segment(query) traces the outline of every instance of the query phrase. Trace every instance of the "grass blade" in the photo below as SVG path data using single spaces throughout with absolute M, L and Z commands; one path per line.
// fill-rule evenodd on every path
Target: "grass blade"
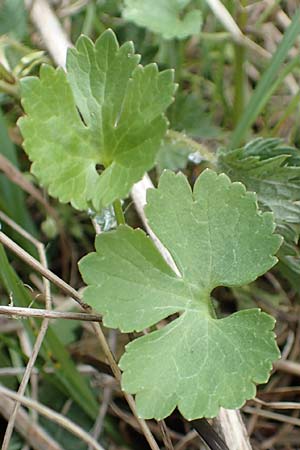
M 272 85 L 275 81 L 278 75 L 278 72 L 285 60 L 289 51 L 294 44 L 300 31 L 300 9 L 298 9 L 290 25 L 286 31 L 282 40 L 277 50 L 271 60 L 269 65 L 256 87 L 254 93 L 245 109 L 243 114 L 237 126 L 232 135 L 229 145 L 230 148 L 237 148 L 242 142 L 246 134 L 269 99 L 273 92 Z

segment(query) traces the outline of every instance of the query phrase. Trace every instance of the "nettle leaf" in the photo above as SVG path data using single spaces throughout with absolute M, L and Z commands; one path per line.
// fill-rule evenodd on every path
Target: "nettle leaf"
M 113 32 L 109 30 L 102 34 L 95 44 L 88 38 L 83 36 L 79 39 L 74 49 L 69 50 L 67 58 L 67 74 L 61 69 L 56 70 L 46 65 L 42 66 L 39 77 L 29 77 L 22 80 L 22 91 L 23 105 L 27 115 L 18 122 L 24 138 L 24 148 L 33 162 L 32 170 L 42 185 L 48 188 L 50 194 L 63 202 L 71 202 L 76 209 L 86 209 L 92 204 L 94 209 L 99 210 L 119 198 L 125 197 L 134 183 L 138 181 L 154 164 L 156 155 L 167 127 L 167 122 L 163 114 L 172 101 L 174 92 L 173 71 L 167 70 L 159 73 L 156 64 L 151 64 L 145 67 L 138 65 L 139 56 L 134 54 L 133 44 L 129 41 L 120 47 Z M 100 175 L 97 170 L 101 164 L 104 169 Z
M 83 299 L 103 315 L 103 321 L 106 326 L 120 329 L 125 332 L 140 331 L 151 326 L 175 313 L 180 313 L 179 317 L 158 329 L 128 344 L 119 365 L 123 371 L 122 386 L 125 391 L 136 394 L 138 412 L 142 417 L 161 419 L 169 415 L 176 406 L 187 419 L 216 416 L 219 407 L 236 408 L 255 395 L 255 384 L 267 382 L 273 361 L 279 357 L 273 331 L 274 319 L 257 309 L 243 310 L 225 318 L 217 319 L 210 299 L 210 292 L 217 286 L 238 286 L 251 282 L 271 268 L 278 261 L 274 255 L 280 246 L 281 238 L 273 234 L 274 226 L 272 212 L 260 213 L 257 208 L 255 194 L 246 192 L 242 183 L 231 183 L 226 175 L 207 170 L 196 180 L 193 193 L 185 176 L 167 171 L 161 177 L 158 189 L 148 191 L 146 213 L 150 226 L 171 254 L 181 275 L 177 276 L 167 264 L 152 242 L 143 231 L 121 226 L 116 230 L 96 237 L 96 252 L 84 257 L 80 263 L 80 269 L 87 286 Z
M 263 207 L 273 211 L 276 221 L 281 223 L 298 224 L 300 217 L 300 153 L 294 149 L 284 145 L 279 139 L 265 139 L 259 138 L 247 144 L 244 148 L 228 151 L 220 152 L 218 162 L 220 169 L 226 172 L 231 179 L 241 181 L 246 185 L 247 189 L 255 191 L 259 201 Z
M 166 39 L 170 39 L 175 38 L 182 39 L 199 33 L 202 25 L 202 15 L 200 10 L 194 9 L 184 12 L 184 10 L 191 2 L 191 0 L 153 0 L 150 2 L 147 0 L 125 0 L 125 4 L 123 12 L 123 17 L 127 20 L 131 21 L 140 26 L 147 28 L 155 33 L 159 33 Z

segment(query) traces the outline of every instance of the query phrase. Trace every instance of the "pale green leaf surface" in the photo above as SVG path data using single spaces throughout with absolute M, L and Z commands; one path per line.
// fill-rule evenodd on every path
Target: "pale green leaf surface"
M 75 49 L 69 50 L 67 61 L 67 74 L 61 69 L 55 70 L 49 66 L 43 66 L 39 77 L 29 77 L 22 80 L 22 91 L 23 105 L 27 115 L 19 121 L 21 131 L 24 137 L 24 147 L 33 163 L 32 170 L 42 184 L 49 189 L 49 193 L 63 202 L 71 202 L 73 206 L 79 209 L 86 209 L 92 204 L 97 211 L 119 198 L 125 197 L 134 183 L 140 179 L 154 164 L 156 155 L 168 124 L 163 114 L 171 102 L 174 91 L 173 72 L 169 70 L 159 73 L 155 63 L 144 67 L 138 65 L 139 57 L 134 54 L 133 44 L 127 42 L 120 47 L 112 31 L 108 30 L 94 44 L 86 37 L 81 37 L 78 41 Z M 100 175 L 97 170 L 101 164 L 105 168 Z
M 117 327 L 124 331 L 140 331 L 177 312 L 182 315 L 157 331 L 137 339 L 126 346 L 126 351 L 120 361 L 120 366 L 123 371 L 122 386 L 128 392 L 135 394 L 139 413 L 143 418 L 161 418 L 168 416 L 177 405 L 187 419 L 216 416 L 219 407 L 236 408 L 255 395 L 255 383 L 267 382 L 272 362 L 279 356 L 273 333 L 274 319 L 257 309 L 242 311 L 223 319 L 216 319 L 210 298 L 210 291 L 217 286 L 238 286 L 252 281 L 276 264 L 274 255 L 280 246 L 281 238 L 273 234 L 274 225 L 271 213 L 258 212 L 254 193 L 247 193 L 241 183 L 231 183 L 225 174 L 219 175 L 207 169 L 196 181 L 193 193 L 184 175 L 166 172 L 162 175 L 158 189 L 148 191 L 146 213 L 150 226 L 171 254 L 182 276 L 177 276 L 169 267 L 153 244 L 143 231 L 121 226 L 115 231 L 99 235 L 96 240 L 96 252 L 84 257 L 80 263 L 80 269 L 87 286 L 83 298 L 103 315 L 104 324 L 110 327 Z
M 127 20 L 131 21 L 140 26 L 145 27 L 154 32 L 161 34 L 164 38 L 169 39 L 175 38 L 182 39 L 188 36 L 198 34 L 200 31 L 202 23 L 202 15 L 200 10 L 194 9 L 184 12 L 184 9 L 192 2 L 189 0 L 152 0 L 151 2 L 147 0 L 125 0 L 125 4 L 123 12 L 123 17 Z

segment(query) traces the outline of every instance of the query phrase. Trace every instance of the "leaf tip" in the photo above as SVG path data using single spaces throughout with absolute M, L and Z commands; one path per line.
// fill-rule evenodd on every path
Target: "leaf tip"
M 119 49 L 119 44 L 116 35 L 112 29 L 110 28 L 108 28 L 99 36 L 95 42 L 95 47 L 101 46 L 102 45 L 107 42 L 107 43 L 111 43 L 115 49 L 115 50 Z

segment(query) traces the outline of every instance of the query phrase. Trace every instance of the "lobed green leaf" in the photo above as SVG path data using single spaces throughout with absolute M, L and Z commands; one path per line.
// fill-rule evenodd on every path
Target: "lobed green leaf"
M 298 150 L 283 144 L 279 139 L 266 139 L 258 138 L 241 148 L 228 151 L 220 151 L 218 157 L 218 166 L 220 171 L 226 172 L 231 179 L 243 182 L 248 190 L 256 192 L 260 208 L 264 210 L 273 212 L 278 231 L 284 238 L 284 243 L 279 254 L 280 261 L 298 276 L 300 269 L 299 251 L 297 246 L 300 232 L 299 226 L 300 218 L 300 155 Z
M 63 202 L 71 202 L 76 209 L 87 209 L 91 206 L 98 211 L 116 200 L 126 196 L 134 183 L 138 181 L 154 164 L 156 155 L 167 127 L 167 122 L 163 114 L 172 101 L 175 86 L 173 82 L 173 73 L 170 69 L 159 73 L 155 63 L 144 67 L 138 65 L 139 56 L 135 55 L 132 43 L 128 42 L 120 47 L 113 32 L 109 30 L 101 35 L 94 45 L 89 38 L 83 36 L 79 39 L 74 49 L 69 50 L 67 58 L 67 72 L 45 65 L 41 68 L 40 77 L 29 77 L 22 80 L 22 102 L 27 115 L 18 122 L 24 138 L 24 147 L 33 163 L 32 170 L 42 185 L 48 188 L 50 194 Z
M 226 175 L 207 170 L 197 179 L 193 192 L 183 175 L 164 171 L 157 189 L 148 191 L 146 213 L 150 226 L 163 244 L 169 251 L 179 271 L 180 277 L 172 271 L 154 245 L 143 231 L 121 226 L 115 231 L 103 234 L 96 238 L 96 252 L 84 257 L 80 263 L 80 270 L 87 285 L 84 294 L 84 300 L 102 314 L 105 325 L 128 332 L 141 331 L 178 312 L 179 317 L 155 331 L 137 339 L 126 346 L 126 351 L 119 363 L 123 371 L 122 386 L 124 390 L 136 395 L 138 411 L 142 417 L 161 419 L 169 415 L 177 406 L 187 419 L 216 416 L 219 407 L 236 408 L 255 395 L 255 384 L 267 381 L 272 363 L 279 355 L 273 333 L 274 319 L 257 309 L 241 311 L 223 319 L 217 319 L 210 298 L 211 291 L 218 286 L 238 286 L 252 281 L 272 267 L 277 261 L 274 255 L 280 246 L 281 238 L 274 234 L 274 225 L 272 213 L 260 213 L 257 208 L 255 193 L 247 193 L 242 183 L 231 183 Z

